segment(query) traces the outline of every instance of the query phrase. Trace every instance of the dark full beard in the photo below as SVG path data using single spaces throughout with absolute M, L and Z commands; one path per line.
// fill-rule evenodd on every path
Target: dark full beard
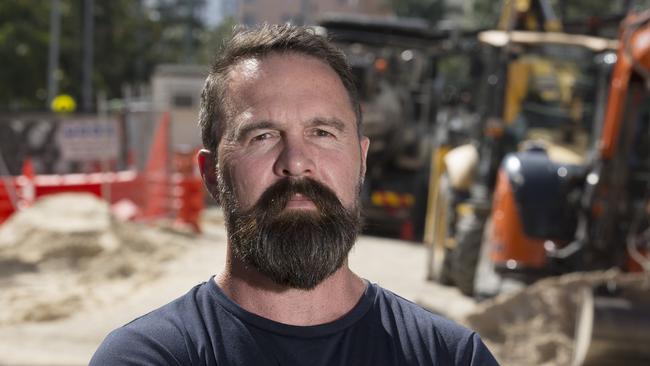
M 360 228 L 360 211 L 357 203 L 352 209 L 346 209 L 340 202 L 335 193 L 325 186 L 311 179 L 305 178 L 298 179 L 286 178 L 275 183 L 265 191 L 253 207 L 243 212 L 237 209 L 231 192 L 222 192 L 221 202 L 224 206 L 229 239 L 233 255 L 260 272 L 279 285 L 300 289 L 312 289 L 341 267 L 355 242 Z M 317 211 L 303 210 L 284 210 L 290 199 L 298 193 L 308 198 L 315 204 Z

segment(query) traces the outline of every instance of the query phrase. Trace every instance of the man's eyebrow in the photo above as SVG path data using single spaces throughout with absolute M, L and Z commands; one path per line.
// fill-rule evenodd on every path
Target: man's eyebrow
M 346 127 L 345 123 L 337 118 L 325 118 L 317 117 L 312 119 L 308 122 L 308 126 L 313 127 L 323 126 L 327 126 L 332 127 L 341 132 L 346 132 Z
M 242 126 L 235 130 L 233 136 L 236 141 L 246 137 L 250 132 L 261 129 L 278 129 L 278 123 L 268 120 L 261 120 L 261 121 L 249 123 Z M 346 126 L 344 122 L 337 118 L 329 118 L 315 117 L 307 122 L 307 127 L 329 126 L 341 132 L 346 132 Z

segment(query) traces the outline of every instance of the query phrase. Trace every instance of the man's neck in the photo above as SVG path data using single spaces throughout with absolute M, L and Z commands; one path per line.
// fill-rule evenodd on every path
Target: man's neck
M 346 314 L 357 304 L 365 289 L 366 283 L 349 269 L 346 261 L 341 268 L 314 288 L 310 290 L 295 289 L 277 285 L 257 271 L 245 265 L 240 261 L 229 256 L 225 270 L 215 278 L 216 283 L 228 297 L 249 312 L 280 323 L 303 326 L 323 324 L 336 320 Z

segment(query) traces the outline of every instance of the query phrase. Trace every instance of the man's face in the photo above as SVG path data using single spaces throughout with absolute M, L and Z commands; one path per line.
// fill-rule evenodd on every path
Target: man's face
M 302 178 L 312 178 L 333 190 L 344 206 L 349 208 L 356 203 L 359 180 L 365 172 L 365 157 L 368 145 L 367 138 L 359 139 L 356 124 L 356 118 L 346 90 L 335 72 L 327 65 L 312 57 L 293 54 L 272 54 L 262 59 L 247 59 L 238 63 L 231 72 L 228 94 L 230 117 L 218 147 L 219 165 L 232 184 L 233 190 L 241 209 L 250 208 L 270 185 L 283 177 Z M 289 203 L 288 209 L 314 209 L 313 205 L 298 196 Z
M 301 288 L 312 288 L 341 266 L 355 240 L 359 222 L 358 194 L 365 168 L 365 158 L 368 146 L 367 138 L 359 139 L 355 115 L 346 90 L 335 72 L 327 65 L 311 57 L 292 54 L 273 54 L 261 59 L 242 60 L 231 70 L 228 94 L 230 118 L 218 147 L 218 176 L 221 186 L 220 198 L 226 212 L 230 243 L 233 254 L 280 284 Z

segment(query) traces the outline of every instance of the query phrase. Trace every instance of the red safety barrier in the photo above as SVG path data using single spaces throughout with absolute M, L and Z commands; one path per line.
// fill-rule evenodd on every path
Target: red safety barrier
M 0 185 L 0 224 L 16 211 L 5 182 L 10 182 L 14 193 L 19 207 L 25 207 L 38 198 L 49 195 L 74 192 L 79 193 L 88 193 L 107 200 L 112 204 L 122 200 L 130 200 L 137 206 L 142 205 L 142 196 L 139 191 L 142 178 L 133 170 L 114 173 L 71 174 L 63 175 L 37 175 L 30 179 L 24 175 L 16 177 L 5 177 Z M 108 197 L 103 197 L 103 193 L 107 193 Z
M 196 170 L 195 159 L 196 151 L 178 152 L 171 163 L 168 144 L 170 118 L 168 113 L 164 113 L 156 131 L 150 150 L 149 157 L 145 170 L 141 173 L 132 170 L 118 172 L 54 175 L 36 175 L 30 159 L 26 159 L 23 168 L 23 175 L 16 177 L 4 177 L 0 182 L 0 224 L 4 221 L 20 207 L 28 206 L 37 198 L 48 195 L 69 192 L 80 192 L 89 193 L 102 198 L 113 204 L 123 201 L 130 201 L 136 209 L 134 215 L 128 216 L 137 220 L 152 220 L 166 217 L 181 225 L 187 226 L 200 233 L 199 219 L 204 206 L 204 192 L 201 178 Z M 172 165 L 177 172 L 172 174 Z
M 186 176 L 176 173 L 173 180 L 174 184 L 173 192 L 174 194 L 174 207 L 176 210 L 176 223 L 182 226 L 188 226 L 197 232 L 202 232 L 199 223 L 201 213 L 204 207 L 204 191 L 202 181 L 200 177 L 192 176 Z
M 7 219 L 14 213 L 16 209 L 12 201 L 12 197 L 9 191 L 11 189 L 14 193 L 16 190 L 16 186 L 13 178 L 6 177 L 8 178 L 0 180 L 0 223 L 4 222 Z M 9 187 L 5 186 L 8 184 L 12 186 Z

